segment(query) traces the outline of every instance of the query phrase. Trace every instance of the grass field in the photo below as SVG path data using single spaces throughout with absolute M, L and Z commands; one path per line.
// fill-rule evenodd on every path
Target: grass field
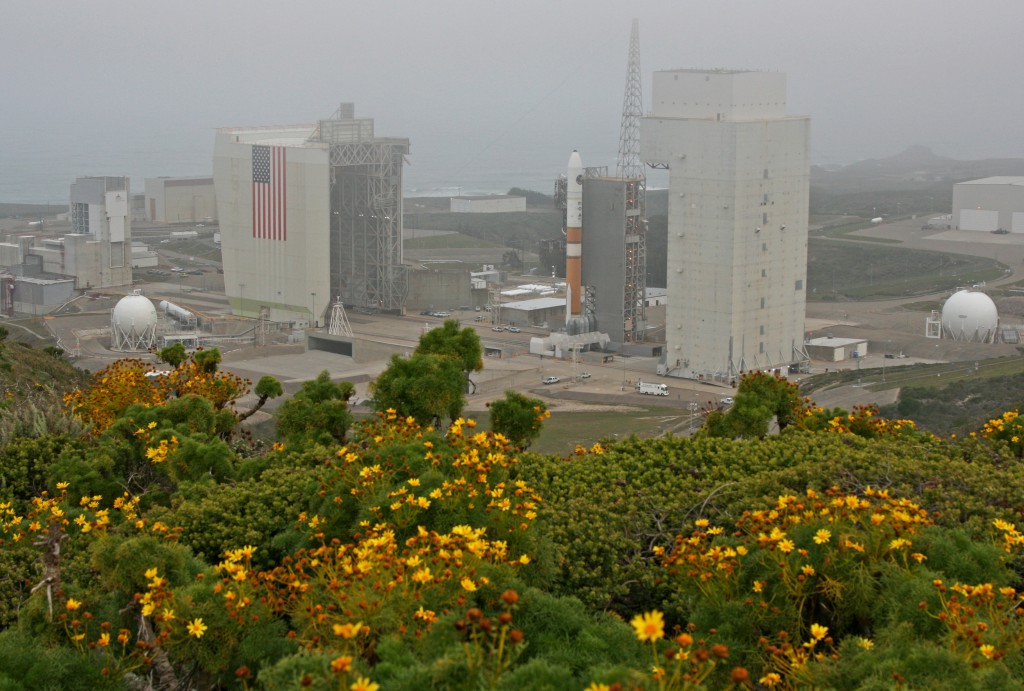
M 455 249 L 474 248 L 484 248 L 501 247 L 502 245 L 484 239 L 472 237 L 456 232 L 446 234 L 415 238 L 408 238 L 403 240 L 403 247 L 407 250 Z
M 686 432 L 691 415 L 686 411 L 660 407 L 638 408 L 632 411 L 553 411 L 551 417 L 545 424 L 539 439 L 530 447 L 530 451 L 563 455 L 572 453 L 577 444 L 589 447 L 601 439 L 635 435 L 641 438 L 657 437 L 669 432 L 680 435 Z M 693 418 L 698 425 L 700 420 L 698 416 Z
M 990 281 L 1004 275 L 1007 266 L 989 258 L 893 247 L 882 248 L 864 244 L 811 238 L 808 244 L 808 300 L 813 301 L 893 299 L 953 289 L 959 286 Z

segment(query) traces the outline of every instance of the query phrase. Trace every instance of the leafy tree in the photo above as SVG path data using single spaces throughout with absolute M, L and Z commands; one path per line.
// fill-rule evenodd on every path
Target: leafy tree
M 353 418 L 348 408 L 348 401 L 354 392 L 354 386 L 349 382 L 332 383 L 328 370 L 324 370 L 313 380 L 305 382 L 297 393 L 282 405 L 277 416 L 277 431 L 289 444 L 316 443 L 327 445 L 344 443 Z M 278 390 L 281 386 L 274 387 L 273 383 L 260 380 L 264 392 Z
M 540 434 L 543 422 L 551 414 L 542 400 L 528 397 L 513 390 L 506 390 L 504 397 L 489 404 L 491 429 L 495 432 L 503 435 L 515 446 L 521 449 L 527 448 Z
M 182 343 L 179 342 L 165 347 L 159 351 L 158 358 L 162 361 L 167 363 L 172 367 L 178 367 L 187 357 L 187 353 Z
M 263 407 L 268 399 L 273 398 L 277 398 L 283 394 L 283 388 L 279 380 L 274 377 L 268 375 L 261 378 L 255 387 L 254 392 L 259 397 L 257 403 L 254 407 L 238 416 L 238 423 L 247 419 Z
M 422 354 L 414 353 L 409 359 L 394 354 L 388 366 L 371 385 L 375 410 L 379 412 L 394 410 L 400 416 L 410 416 L 423 423 L 439 427 L 445 418 L 453 420 L 459 417 L 465 405 L 464 380 L 461 365 L 455 358 L 445 355 Z
M 445 355 L 455 358 L 460 364 L 465 376 L 467 389 L 475 393 L 475 385 L 470 378 L 471 372 L 483 370 L 482 347 L 479 336 L 474 328 L 468 327 L 460 329 L 458 321 L 454 319 L 446 319 L 442 326 L 431 330 L 421 336 L 415 354 L 422 354 Z
M 222 360 L 222 356 L 219 349 L 203 350 L 196 350 L 193 357 L 196 363 L 203 372 L 209 374 L 216 372 L 219 365 Z
M 703 433 L 709 436 L 731 438 L 762 438 L 768 434 L 771 422 L 776 422 L 780 431 L 800 421 L 803 408 L 798 388 L 792 383 L 781 377 L 764 373 L 758 370 L 745 374 L 740 381 L 733 405 L 726 411 L 712 411 L 706 418 Z

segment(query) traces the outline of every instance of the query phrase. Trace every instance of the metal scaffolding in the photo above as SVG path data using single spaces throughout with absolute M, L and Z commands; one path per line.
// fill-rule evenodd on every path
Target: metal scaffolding
M 403 266 L 402 241 L 402 176 L 404 157 L 409 151 L 409 139 L 374 137 L 372 119 L 355 119 L 352 104 L 343 104 L 332 119 L 320 121 L 314 139 L 330 145 L 331 283 L 343 302 L 373 311 L 402 312 L 408 289 L 407 269 Z
M 637 342 L 645 340 L 647 257 L 646 247 L 645 178 L 628 179 L 625 184 L 626 197 L 625 204 L 625 225 L 624 232 L 625 248 L 623 306 L 624 334 L 627 341 Z

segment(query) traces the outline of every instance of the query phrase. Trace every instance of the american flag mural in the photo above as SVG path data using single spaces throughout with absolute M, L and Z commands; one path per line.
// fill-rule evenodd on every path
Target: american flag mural
M 257 238 L 283 241 L 287 239 L 286 207 L 286 196 L 285 147 L 254 145 L 252 151 L 253 238 Z

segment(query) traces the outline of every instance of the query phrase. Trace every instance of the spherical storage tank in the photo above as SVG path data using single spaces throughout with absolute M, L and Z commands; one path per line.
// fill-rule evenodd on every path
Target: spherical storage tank
M 111 329 L 113 337 L 113 349 L 121 351 L 137 351 L 150 349 L 154 344 L 157 321 L 157 311 L 152 302 L 138 291 L 121 299 L 113 308 L 111 314 Z
M 997 309 L 993 301 L 985 293 L 969 290 L 960 290 L 951 296 L 945 303 L 942 309 L 941 320 L 943 335 L 954 340 L 990 343 L 994 342 L 997 331 L 998 321 Z

